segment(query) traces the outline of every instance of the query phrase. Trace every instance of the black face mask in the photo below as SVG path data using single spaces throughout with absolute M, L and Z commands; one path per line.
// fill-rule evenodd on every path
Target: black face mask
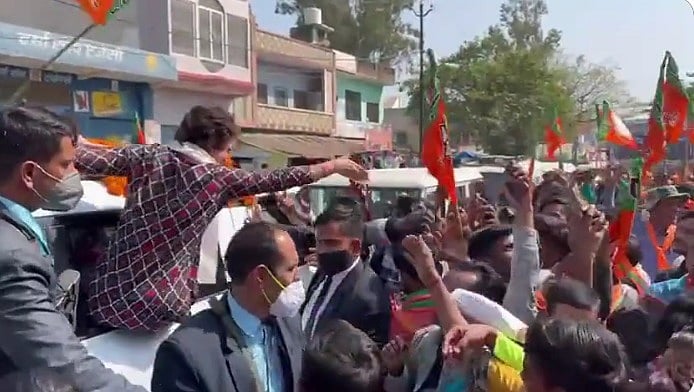
M 334 251 L 317 254 L 318 259 L 319 269 L 329 275 L 333 275 L 343 271 L 350 267 L 354 261 L 352 254 L 345 250 L 340 250 L 338 251 Z

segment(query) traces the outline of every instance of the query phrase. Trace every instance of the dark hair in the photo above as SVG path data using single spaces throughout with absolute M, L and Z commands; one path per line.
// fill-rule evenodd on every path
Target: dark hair
M 332 200 L 328 206 L 316 219 L 314 223 L 314 227 L 324 226 L 330 223 L 339 223 L 342 233 L 346 236 L 363 240 L 364 234 L 364 225 L 361 208 L 360 204 L 353 199 L 346 197 L 339 197 Z
M 491 250 L 497 241 L 512 234 L 512 230 L 510 226 L 506 225 L 494 225 L 487 227 L 473 233 L 469 241 L 468 250 L 468 255 L 471 259 L 478 260 L 484 260 L 487 255 Z
M 609 330 L 617 334 L 624 346 L 632 365 L 637 366 L 645 366 L 654 359 L 657 355 L 652 348 L 652 345 L 648 338 L 644 338 L 644 333 L 650 329 L 650 315 L 644 310 L 638 307 L 629 309 L 619 309 L 614 312 L 608 317 L 606 325 Z
M 689 292 L 679 296 L 668 305 L 664 311 L 653 332 L 652 341 L 655 346 L 655 350 L 661 354 L 667 347 L 667 342 L 673 334 L 686 329 L 694 328 L 694 293 Z
M 475 261 L 468 263 L 459 263 L 452 266 L 447 275 L 453 277 L 456 272 L 470 272 L 475 274 L 477 278 L 476 283 L 471 287 L 466 289 L 479 294 L 497 303 L 501 304 L 506 293 L 507 287 L 503 277 L 488 263 Z
M 322 392 L 326 391 L 337 392 L 381 392 L 385 374 L 381 360 L 379 347 L 364 333 L 343 320 L 331 320 L 318 329 L 303 354 L 301 375 L 299 381 L 299 392 Z
M 240 135 L 240 128 L 235 124 L 234 117 L 226 110 L 219 107 L 213 107 L 195 106 L 185 115 L 174 137 L 176 141 L 183 143 L 185 142 L 192 143 L 208 151 L 223 148 L 226 143 Z
M 26 161 L 34 161 L 40 163 L 48 162 L 60 151 L 63 138 L 68 137 L 75 145 L 77 141 L 77 128 L 64 118 L 42 107 L 35 107 L 13 106 L 0 111 L 0 172 L 7 174 L 14 170 L 17 166 Z
M 613 392 L 628 382 L 628 361 L 622 345 L 617 336 L 596 322 L 559 319 L 540 320 L 533 323 L 528 329 L 525 347 L 526 356 L 542 373 L 544 379 L 548 386 L 561 388 L 567 392 Z
M 406 252 L 403 247 L 399 244 L 395 244 L 391 246 L 391 255 L 395 266 L 400 272 L 405 274 L 421 283 L 421 281 L 415 268 L 409 261 L 406 256 Z M 435 268 L 438 274 L 441 275 L 443 274 L 443 265 L 439 262 L 435 262 Z
M 563 277 L 550 283 L 546 289 L 545 296 L 547 304 L 547 311 L 549 315 L 553 314 L 555 309 L 558 304 L 564 304 L 579 309 L 592 311 L 598 309 L 600 302 L 600 298 L 596 292 L 589 286 L 586 283 L 570 278 Z
M 232 238 L 227 249 L 224 259 L 227 267 L 227 271 L 233 283 L 239 282 L 243 282 L 251 271 L 260 265 L 264 265 L 274 272 L 276 267 L 282 262 L 283 257 L 277 245 L 276 236 L 278 232 L 284 231 L 266 222 L 251 222 L 244 225 Z
M 77 388 L 70 383 L 66 376 L 53 369 L 45 368 L 34 369 L 12 373 L 4 377 L 0 378 L 0 383 L 3 392 L 78 392 Z

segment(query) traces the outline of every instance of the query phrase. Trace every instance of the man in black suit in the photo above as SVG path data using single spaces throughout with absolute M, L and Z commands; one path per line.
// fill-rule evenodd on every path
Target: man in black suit
M 363 262 L 360 258 L 364 233 L 364 225 L 358 203 L 342 198 L 341 202 L 335 202 L 318 217 L 315 222 L 316 248 L 319 267 L 309 286 L 307 292 L 307 298 L 302 308 L 302 325 L 306 337 L 310 338 L 325 321 L 333 319 L 342 319 L 364 332 L 381 346 L 387 344 L 390 318 L 390 304 L 388 294 L 382 282 L 367 263 Z
M 78 339 L 64 314 L 56 308 L 58 299 L 65 296 L 54 270 L 52 251 L 45 232 L 34 219 L 31 212 L 40 208 L 67 211 L 76 205 L 82 195 L 81 181 L 74 165 L 76 157 L 77 130 L 62 118 L 44 109 L 25 107 L 11 107 L 0 111 L 0 337 L 0 378 L 14 372 L 22 373 L 37 368 L 51 368 L 81 391 L 121 392 L 126 391 L 144 391 L 104 367 L 100 361 L 90 356 Z M 6 391 L 9 385 L 0 383 L 0 390 Z
M 297 391 L 304 342 L 297 313 L 304 299 L 304 289 L 297 275 L 299 260 L 292 238 L 284 231 L 266 222 L 247 223 L 232 238 L 225 256 L 231 283 L 229 293 L 220 299 L 212 299 L 210 309 L 200 312 L 187 321 L 160 345 L 156 355 L 151 386 L 152 392 L 274 392 Z

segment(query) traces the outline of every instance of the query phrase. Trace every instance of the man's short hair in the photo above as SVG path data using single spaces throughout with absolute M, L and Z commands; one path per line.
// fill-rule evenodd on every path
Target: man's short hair
M 444 278 L 444 282 L 451 282 L 455 281 L 456 273 L 461 272 L 467 272 L 474 273 L 477 278 L 475 285 L 466 289 L 484 296 L 489 299 L 499 304 L 501 304 L 506 293 L 507 287 L 503 277 L 490 265 L 484 262 L 475 261 L 473 262 L 456 264 L 450 269 Z M 448 287 L 451 292 L 453 287 Z
M 340 197 L 333 200 L 329 205 L 316 219 L 314 223 L 315 227 L 323 226 L 332 223 L 336 223 L 340 226 L 342 234 L 348 237 L 363 240 L 364 234 L 364 225 L 361 208 L 360 204 L 351 198 L 345 197 Z
M 484 260 L 485 258 L 492 249 L 495 243 L 500 239 L 512 235 L 512 228 L 507 225 L 493 225 L 477 231 L 478 232 L 473 233 L 470 239 L 468 247 L 468 254 L 471 259 L 476 260 Z
M 331 320 L 316 332 L 303 354 L 302 367 L 299 383 L 299 392 L 351 392 L 355 391 L 366 392 L 381 392 L 385 374 L 378 346 L 364 333 L 343 320 Z
M 227 249 L 224 259 L 227 267 L 227 271 L 233 283 L 239 282 L 244 282 L 250 272 L 260 265 L 265 265 L 274 273 L 278 265 L 282 264 L 283 256 L 278 246 L 276 238 L 278 233 L 283 231 L 267 222 L 251 222 L 244 225 L 232 238 Z
M 546 290 L 545 296 L 547 303 L 547 311 L 549 315 L 552 315 L 558 304 L 564 304 L 580 310 L 593 311 L 597 310 L 600 304 L 600 298 L 596 292 L 589 286 L 583 282 L 570 278 L 564 277 L 550 283 Z
M 38 107 L 13 106 L 0 111 L 0 172 L 9 173 L 22 163 L 26 161 L 33 161 L 43 163 L 50 161 L 61 149 L 62 138 L 68 137 L 72 140 L 73 144 L 77 142 L 77 130 L 73 123 L 58 115 L 44 108 Z

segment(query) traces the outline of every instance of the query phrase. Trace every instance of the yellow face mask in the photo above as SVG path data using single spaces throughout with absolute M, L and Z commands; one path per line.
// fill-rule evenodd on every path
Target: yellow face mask
M 278 296 L 274 301 L 270 299 L 262 286 L 261 288 L 261 292 L 270 306 L 269 312 L 276 317 L 281 318 L 290 317 L 294 317 L 298 312 L 305 299 L 305 291 L 302 283 L 298 280 L 288 285 L 285 285 L 279 281 L 271 271 L 266 266 L 262 266 L 268 271 L 269 275 L 281 290 Z

